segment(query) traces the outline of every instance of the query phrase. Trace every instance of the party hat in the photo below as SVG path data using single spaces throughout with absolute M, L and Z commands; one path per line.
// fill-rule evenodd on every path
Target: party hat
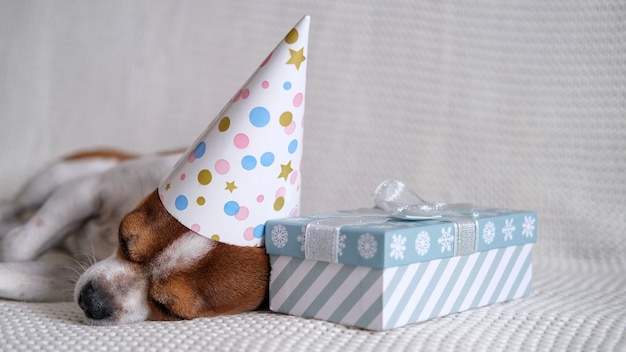
M 281 41 L 249 79 L 185 153 L 168 176 L 164 178 L 158 190 L 162 202 L 171 215 L 192 231 L 214 240 L 240 246 L 264 246 L 264 223 L 271 219 L 298 215 L 300 198 L 302 143 L 309 28 L 310 16 L 305 16 Z

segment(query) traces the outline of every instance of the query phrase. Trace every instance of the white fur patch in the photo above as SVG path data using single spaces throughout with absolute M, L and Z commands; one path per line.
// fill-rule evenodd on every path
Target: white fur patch
M 162 278 L 171 273 L 191 267 L 204 257 L 215 247 L 216 243 L 202 236 L 192 232 L 187 232 L 167 247 L 152 263 L 152 271 L 153 279 L 157 279 Z
M 139 265 L 128 262 L 118 258 L 115 254 L 110 257 L 91 266 L 80 278 L 76 285 L 74 297 L 75 302 L 78 302 L 80 293 L 84 286 L 91 281 L 97 282 L 102 287 L 104 287 L 107 292 L 112 295 L 112 301 L 107 303 L 114 309 L 114 313 L 112 317 L 100 320 L 95 320 L 86 318 L 86 322 L 92 325 L 108 325 L 123 324 L 144 321 L 148 319 L 150 312 L 147 299 L 148 293 L 148 283 Z

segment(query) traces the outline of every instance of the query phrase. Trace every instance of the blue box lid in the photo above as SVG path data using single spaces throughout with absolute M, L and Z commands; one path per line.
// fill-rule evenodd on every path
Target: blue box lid
M 317 215 L 269 220 L 265 225 L 265 245 L 268 254 L 318 260 L 378 268 L 398 266 L 461 255 L 466 255 L 476 252 L 536 242 L 537 232 L 536 213 L 531 211 L 521 211 L 491 208 L 477 208 L 478 216 L 472 216 L 411 221 L 396 219 L 377 209 L 362 209 Z

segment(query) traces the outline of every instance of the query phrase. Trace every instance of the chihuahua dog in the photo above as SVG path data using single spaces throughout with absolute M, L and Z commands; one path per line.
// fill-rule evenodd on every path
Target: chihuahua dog
M 74 154 L 50 165 L 33 178 L 13 200 L 0 205 L 0 298 L 30 301 L 47 301 L 74 300 L 83 311 L 86 323 L 94 325 L 114 325 L 149 320 L 176 320 L 238 313 L 256 309 L 266 304 L 269 275 L 269 262 L 264 248 L 236 246 L 214 241 L 194 233 L 171 216 L 161 203 L 156 189 L 161 179 L 180 157 L 180 153 L 167 153 L 145 156 L 138 156 L 111 150 L 101 150 Z

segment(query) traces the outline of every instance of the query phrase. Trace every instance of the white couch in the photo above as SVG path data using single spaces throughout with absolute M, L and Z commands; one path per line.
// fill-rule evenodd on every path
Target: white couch
M 504 3 L 411 0 L 359 1 L 160 2 L 146 1 L 129 2 L 76 1 L 0 1 L 0 198 L 10 198 L 22 182 L 53 158 L 76 149 L 107 145 L 143 152 L 189 145 L 278 41 L 305 13 L 312 16 L 309 50 L 302 214 L 371 206 L 370 191 L 385 178 L 402 179 L 426 199 L 534 210 L 538 213 L 538 238 L 534 259 L 534 291 L 528 298 L 457 314 L 386 332 L 370 332 L 325 322 L 266 312 L 167 323 L 147 322 L 125 326 L 93 327 L 83 325 L 79 308 L 70 303 L 28 303 L 0 300 L 0 350 L 76 351 L 317 350 L 625 350 L 626 306 L 626 63 L 626 6 L 620 1 L 517 0 Z

